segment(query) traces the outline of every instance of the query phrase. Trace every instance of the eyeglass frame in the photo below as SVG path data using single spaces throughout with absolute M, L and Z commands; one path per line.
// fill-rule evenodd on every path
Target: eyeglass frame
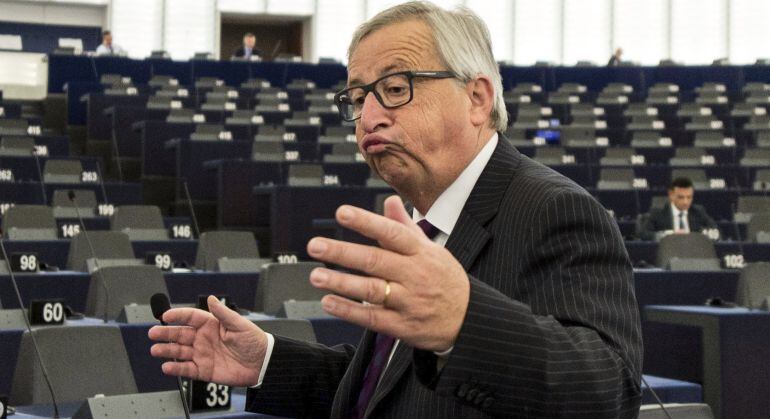
M 365 99 L 369 93 L 373 93 L 379 104 L 387 109 L 396 109 L 409 103 L 413 100 L 414 94 L 414 86 L 413 79 L 417 77 L 436 79 L 456 78 L 459 76 L 455 73 L 450 71 L 401 71 L 387 74 L 368 84 L 352 86 L 344 89 L 335 94 L 333 100 L 338 109 L 339 114 L 343 120 L 350 122 L 358 120 L 361 116 L 361 114 L 354 118 L 350 119 L 346 118 L 342 107 L 347 105 L 343 105 L 340 99 L 345 93 L 355 89 L 363 89 Z M 405 75 L 409 83 L 409 98 L 403 103 L 397 105 L 391 106 L 386 105 L 378 92 L 376 91 L 375 86 L 381 81 L 385 79 L 397 75 Z

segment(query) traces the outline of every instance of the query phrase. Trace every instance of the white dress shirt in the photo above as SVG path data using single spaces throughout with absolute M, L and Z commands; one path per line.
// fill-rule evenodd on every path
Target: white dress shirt
M 674 205 L 670 205 L 671 207 L 673 223 L 673 232 L 680 232 L 689 233 L 690 231 L 689 224 L 687 216 L 688 216 L 688 211 L 681 211 Z M 680 228 L 680 213 L 682 213 L 682 220 L 685 228 Z
M 117 45 L 113 43 L 110 47 L 103 44 L 101 44 L 97 47 L 95 52 L 97 56 L 106 55 L 119 55 L 123 53 L 123 49 Z
M 421 214 L 417 209 L 413 209 L 412 218 L 415 223 L 425 219 L 438 229 L 439 233 L 434 237 L 433 241 L 441 246 L 445 245 L 454 228 L 466 202 L 493 153 L 498 143 L 498 136 L 496 132 L 470 163 L 455 180 L 436 200 L 425 215 Z M 268 344 L 258 382 L 254 388 L 261 386 L 272 352 L 274 344 L 274 338 L 271 334 L 267 333 Z M 439 357 L 438 368 L 442 368 L 451 352 L 452 347 L 444 351 L 435 353 Z M 389 356 L 388 363 L 389 363 L 401 340 L 396 340 Z

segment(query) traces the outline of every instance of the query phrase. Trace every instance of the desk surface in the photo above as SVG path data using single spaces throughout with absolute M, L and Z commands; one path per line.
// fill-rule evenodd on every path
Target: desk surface
M 693 362 L 693 358 L 699 358 L 701 364 L 698 372 L 702 378 L 705 402 L 710 405 L 716 418 L 766 418 L 770 408 L 770 354 L 770 312 L 740 308 L 696 306 L 648 306 L 643 309 L 646 320 L 668 326 L 668 333 L 655 334 L 655 340 L 664 341 L 663 350 L 656 355 L 673 364 Z M 695 342 L 688 342 L 685 353 L 678 352 L 677 338 L 686 333 L 696 332 Z
M 241 418 L 258 418 L 265 419 L 278 417 L 268 415 L 245 412 L 246 395 L 242 394 L 233 393 L 231 399 L 231 409 L 227 411 L 223 411 L 200 413 L 193 413 L 190 417 L 203 418 L 226 418 L 230 419 Z M 33 406 L 26 406 L 17 408 L 16 414 L 11 417 L 26 418 L 50 418 L 54 412 L 50 405 L 35 405 Z M 70 418 L 76 413 L 81 403 L 61 403 L 59 407 L 61 418 Z
M 644 308 L 649 319 L 650 318 L 658 313 L 665 314 L 692 315 L 713 317 L 722 316 L 733 316 L 750 317 L 757 316 L 770 318 L 770 311 L 754 310 L 742 307 L 733 307 L 693 306 L 679 306 L 649 305 Z

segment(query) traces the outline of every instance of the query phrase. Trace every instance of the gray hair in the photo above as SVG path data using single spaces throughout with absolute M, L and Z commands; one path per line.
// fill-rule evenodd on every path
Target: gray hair
M 386 9 L 358 27 L 354 34 L 348 50 L 348 57 L 351 57 L 355 49 L 366 36 L 388 25 L 412 19 L 423 21 L 431 28 L 437 53 L 441 61 L 464 82 L 471 81 L 480 74 L 490 77 L 494 88 L 494 102 L 491 114 L 491 127 L 503 132 L 507 129 L 508 115 L 504 104 L 502 81 L 498 66 L 493 57 L 490 34 L 486 25 L 474 12 L 464 7 L 459 7 L 452 11 L 445 10 L 429 2 L 421 1 L 412 1 Z

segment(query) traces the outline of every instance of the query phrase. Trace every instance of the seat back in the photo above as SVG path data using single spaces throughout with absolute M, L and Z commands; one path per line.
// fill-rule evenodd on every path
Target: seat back
M 58 189 L 53 192 L 52 203 L 52 207 L 75 207 L 76 202 L 79 208 L 89 208 L 93 209 L 97 207 L 98 203 L 95 192 L 93 190 L 79 189 Z M 75 203 L 69 197 L 70 190 L 75 193 Z
M 316 343 L 316 336 L 312 325 L 309 320 L 301 319 L 269 319 L 267 320 L 255 320 L 254 323 L 266 332 L 271 334 L 307 342 Z
M 627 168 L 601 168 L 600 177 L 597 186 L 598 189 L 632 189 L 635 177 L 633 169 Z
M 289 166 L 288 177 L 288 186 L 323 186 L 323 176 L 324 174 L 322 165 L 314 164 L 293 164 Z
M 46 183 L 80 183 L 83 170 L 81 162 L 78 160 L 64 160 L 52 159 L 46 161 L 43 171 L 43 181 Z
M 168 236 L 160 210 L 157 206 L 147 205 L 137 205 L 135 206 L 118 206 L 110 218 L 111 230 L 116 231 L 122 231 L 128 234 L 130 240 L 167 240 Z
M 8 238 L 12 240 L 57 240 L 57 227 L 52 208 L 44 205 L 16 205 L 8 209 L 3 217 L 2 226 Z
M 770 212 L 763 212 L 754 214 L 749 221 L 747 227 L 747 241 L 758 242 L 758 233 L 763 232 L 770 233 Z
M 92 317 L 103 317 L 106 307 L 108 319 L 113 320 L 117 318 L 124 306 L 131 304 L 149 304 L 150 298 L 157 293 L 168 294 L 166 283 L 162 273 L 157 267 L 149 265 L 140 266 L 121 266 L 103 267 L 91 274 L 90 284 L 87 296 L 85 314 Z
M 67 261 L 67 269 L 77 271 L 87 271 L 86 261 L 94 257 L 98 259 L 120 259 L 131 260 L 135 258 L 133 249 L 128 236 L 124 233 L 115 231 L 89 231 L 88 236 L 93 246 L 93 255 L 85 234 L 79 234 L 72 238 Z
M 765 191 L 770 190 L 770 169 L 761 169 L 756 171 L 753 186 L 753 190 L 763 190 Z
M 257 289 L 255 301 L 255 311 L 271 315 L 275 315 L 279 312 L 284 301 L 292 300 L 309 301 L 319 301 L 327 292 L 315 288 L 309 281 L 310 272 L 317 267 L 323 267 L 323 264 L 316 262 L 301 262 L 293 264 L 282 264 L 272 263 L 264 265 L 260 272 L 260 279 Z
M 717 259 L 717 256 L 714 244 L 708 237 L 700 233 L 692 233 L 688 234 L 675 234 L 669 235 L 661 239 L 658 246 L 656 261 L 657 266 L 663 268 L 668 268 L 672 259 L 699 259 L 703 260 L 710 259 Z
M 63 190 L 58 189 L 53 192 L 52 205 L 55 218 L 77 218 L 79 216 L 85 218 L 95 217 L 98 204 L 95 192 L 91 190 L 78 189 L 70 190 L 71 189 Z M 75 192 L 75 201 L 69 200 L 69 191 Z
M 743 157 L 740 162 L 742 166 L 755 167 L 763 167 L 770 166 L 770 148 L 757 148 L 753 149 L 747 149 L 745 152 Z
M 770 295 L 770 262 L 756 262 L 747 264 L 741 271 L 738 286 L 737 297 L 736 301 L 739 305 L 751 308 L 760 308 L 762 304 Z
M 68 326 L 62 327 L 39 328 L 33 331 L 39 349 L 58 402 L 73 402 L 83 400 L 96 394 L 113 395 L 137 393 L 137 388 L 119 327 L 110 326 Z M 40 365 L 35 355 L 29 331 L 23 333 L 13 380 L 10 402 L 15 405 L 44 404 L 51 404 L 50 395 L 45 383 Z
M 658 195 L 651 198 L 651 202 L 650 209 L 655 209 L 662 208 L 667 204 L 669 203 L 669 198 L 665 195 Z
M 33 138 L 22 136 L 4 136 L 0 141 L 0 156 L 31 156 L 33 148 L 35 144 Z
M 703 169 L 672 169 L 671 174 L 671 180 L 679 178 L 686 178 L 691 180 L 695 189 L 709 189 L 710 183 L 705 170 Z
M 261 141 L 257 140 L 252 143 L 252 152 L 251 156 L 253 161 L 258 161 L 262 162 L 271 161 L 276 161 L 281 162 L 285 160 L 285 155 L 284 144 L 279 141 Z
M 534 159 L 538 161 L 548 161 L 552 160 L 557 161 L 561 164 L 561 159 L 565 154 L 564 148 L 560 147 L 540 147 L 535 150 L 535 154 Z
M 253 233 L 246 231 L 211 231 L 202 233 L 199 239 L 195 265 L 197 268 L 212 271 L 218 270 L 217 269 L 219 259 L 224 257 L 242 259 L 260 259 L 260 254 Z
M 734 215 L 734 220 L 738 222 L 748 222 L 754 214 L 770 212 L 770 196 L 742 196 L 738 198 L 736 211 Z

